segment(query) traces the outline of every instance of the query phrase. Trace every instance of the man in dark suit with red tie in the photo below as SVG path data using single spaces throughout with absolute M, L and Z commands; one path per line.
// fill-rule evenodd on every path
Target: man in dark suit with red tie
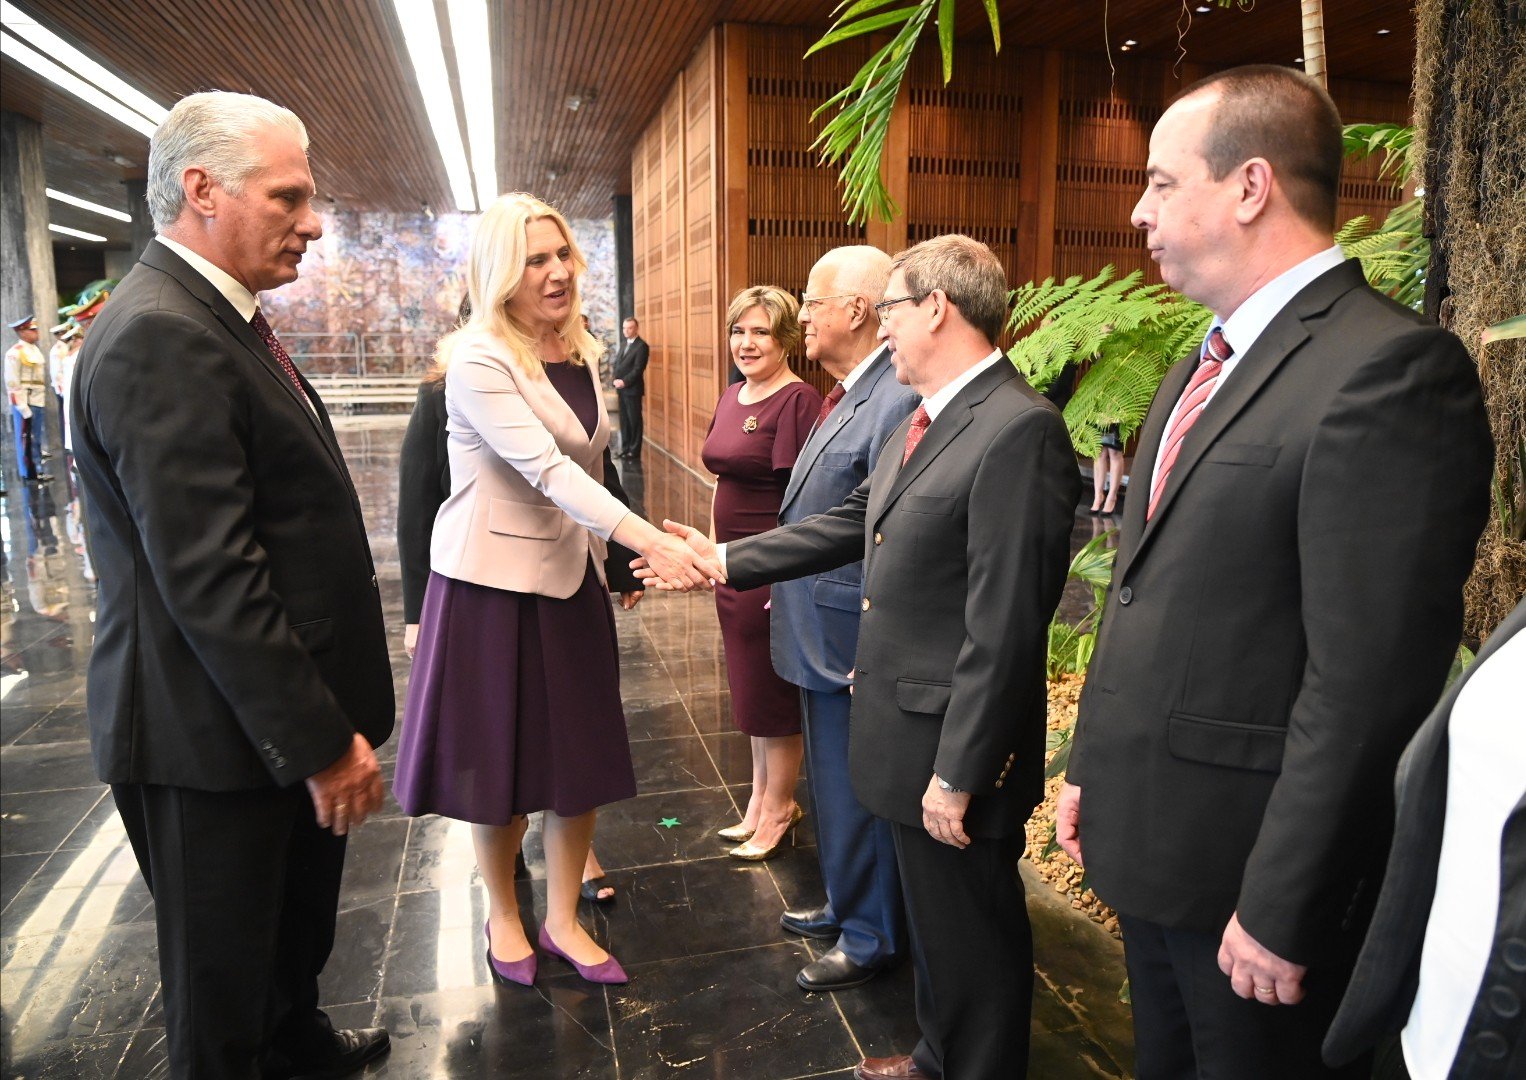
M 389 1047 L 384 1029 L 336 1031 L 318 1005 L 318 978 L 333 944 L 346 832 L 381 805 L 382 787 L 373 748 L 392 731 L 394 700 L 381 607 L 361 509 L 327 415 L 259 310 L 257 294 L 294 281 L 304 250 L 321 235 L 302 122 L 284 108 L 248 95 L 206 92 L 180 100 L 151 139 L 147 198 L 158 231 L 97 321 L 78 359 L 70 422 L 99 578 L 99 600 L 87 698 L 95 768 L 111 790 L 155 905 L 170 1074 L 178 1078 L 336 1077 L 357 1070 Z
M 1460 341 L 1375 292 L 1332 241 L 1343 144 L 1339 116 L 1325 91 L 1294 69 L 1268 66 L 1226 70 L 1187 89 L 1164 114 L 1151 136 L 1147 189 L 1133 213 L 1166 282 L 1215 313 L 1204 349 L 1169 371 L 1142 429 L 1109 600 L 1082 702 L 1058 824 L 1059 841 L 1085 868 L 1094 891 L 1119 912 L 1127 956 L 1140 1080 L 1186 1077 L 1284 1078 L 1364 1075 L 1362 1063 L 1337 1073 L 1320 1063 L 1319 1045 L 1350 973 L 1383 868 L 1392 813 L 1391 780 L 1400 752 L 1439 693 L 1461 630 L 1461 591 L 1485 517 L 1493 453 L 1476 372 Z
M 725 573 L 740 590 L 863 561 L 863 589 L 849 738 L 849 770 L 853 791 L 865 809 L 890 823 L 910 929 L 921 1040 L 912 1053 L 860 1062 L 858 1080 L 1012 1080 L 1026 1075 L 1033 979 L 1031 935 L 1016 865 L 1024 847 L 1024 824 L 1041 797 L 1047 706 L 1045 671 L 1047 628 L 1063 588 L 1080 479 L 1066 427 L 1054 407 L 1028 387 L 996 345 L 1008 309 L 1005 272 L 988 247 L 968 237 L 950 234 L 922 242 L 895 257 L 884 299 L 876 305 L 898 378 L 922 396 L 924 402 L 892 433 L 869 476 L 841 505 L 801 521 L 725 545 Z M 700 552 L 713 552 L 703 533 L 667 523 Z

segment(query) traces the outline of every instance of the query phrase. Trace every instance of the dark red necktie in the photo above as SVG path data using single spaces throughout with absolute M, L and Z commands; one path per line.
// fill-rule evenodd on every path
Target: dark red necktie
M 824 400 L 815 423 L 815 427 L 819 428 L 823 425 L 830 414 L 846 393 L 841 382 L 838 382 L 829 392 Z
M 289 355 L 277 338 L 261 310 L 257 308 L 249 323 L 259 336 L 269 352 L 282 368 L 303 399 L 311 408 L 312 404 L 302 384 L 295 367 Z
M 930 418 L 925 408 L 920 404 L 912 415 L 911 424 L 907 432 L 902 464 L 904 466 L 921 441 L 930 423 Z
M 1147 521 L 1153 515 L 1186 435 L 1203 411 L 1226 361 L 1234 354 L 1220 327 L 1215 327 L 1206 340 L 1204 351 L 1199 364 L 1183 394 L 1178 408 L 1161 446 L 1156 480 L 1150 496 L 1146 514 Z

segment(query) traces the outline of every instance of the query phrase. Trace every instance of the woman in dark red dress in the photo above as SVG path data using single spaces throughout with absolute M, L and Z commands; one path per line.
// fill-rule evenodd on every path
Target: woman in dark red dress
M 732 359 L 746 380 L 729 386 L 718 404 L 703 449 L 703 464 L 718 476 L 712 513 L 711 539 L 724 544 L 775 527 L 790 472 L 821 408 L 822 397 L 789 368 L 789 357 L 802 340 L 796 300 L 772 285 L 745 289 L 732 301 L 727 318 Z M 737 727 L 752 738 L 753 788 L 742 823 L 719 831 L 724 839 L 743 842 L 729 854 L 745 860 L 767 859 L 777 852 L 783 838 L 804 815 L 793 797 L 803 752 L 798 688 L 782 680 L 771 666 L 768 587 L 739 592 L 724 584 L 716 586 L 716 602 L 725 651 L 733 717 Z

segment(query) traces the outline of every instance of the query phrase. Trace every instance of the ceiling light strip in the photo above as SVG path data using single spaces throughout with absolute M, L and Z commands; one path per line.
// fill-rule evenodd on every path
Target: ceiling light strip
M 101 89 L 156 125 L 163 122 L 168 115 L 168 110 L 88 56 L 72 43 L 42 25 L 6 0 L 0 0 L 0 22 L 14 33 L 60 64 Z
M 448 13 L 454 47 L 460 94 L 466 121 L 467 136 L 478 204 L 484 207 L 500 194 L 496 169 L 495 115 L 493 104 L 493 76 L 487 0 L 449 0 Z
M 455 201 L 460 210 L 471 212 L 477 209 L 471 177 L 445 64 L 433 0 L 393 0 L 429 122 L 433 131 Z
M 50 231 L 77 238 L 90 241 L 105 242 L 107 237 L 100 235 L 51 223 L 47 226 Z
M 151 137 L 157 125 L 85 81 L 19 40 L 7 34 L 0 34 L 0 54 L 11 58 L 37 75 L 44 78 L 122 123 L 138 131 L 146 137 Z
M 50 188 L 45 188 L 45 193 L 49 198 L 117 220 L 130 223 L 132 219 L 129 214 L 91 201 Z

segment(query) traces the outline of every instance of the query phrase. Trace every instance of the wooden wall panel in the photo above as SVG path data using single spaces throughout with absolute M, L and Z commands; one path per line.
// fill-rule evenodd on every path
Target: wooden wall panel
M 870 43 L 858 38 L 804 61 L 800 59 L 817 35 L 795 27 L 751 27 L 747 47 L 747 280 L 737 286 L 772 284 L 801 297 L 812 265 L 828 248 L 865 242 L 865 228 L 848 224 L 841 209 L 836 170 L 821 168 L 810 145 L 822 123 L 809 120 L 813 109 L 850 80 L 869 54 Z M 835 381 L 818 366 L 800 355 L 790 358 L 794 369 L 824 394 Z M 722 318 L 729 294 L 720 306 Z
M 653 352 L 647 423 L 652 441 L 698 472 L 704 434 L 730 365 L 722 319 L 731 296 L 745 285 L 774 284 L 801 296 L 811 264 L 831 247 L 874 239 L 889 249 L 951 231 L 970 233 L 992 246 L 1014 286 L 1047 276 L 1092 275 L 1106 265 L 1160 279 L 1129 216 L 1144 187 L 1149 134 L 1172 95 L 1206 72 L 1201 67 L 1134 55 L 1114 57 L 1030 49 L 993 56 L 985 42 L 958 45 L 954 81 L 945 88 L 935 49 L 915 56 L 893 126 L 885 177 L 902 213 L 891 225 L 849 226 L 840 207 L 837 171 L 817 165 L 810 112 L 851 77 L 876 42 L 866 39 L 802 61 L 815 33 L 797 28 L 725 24 L 702 39 L 639 141 L 632 166 L 638 311 Z M 1347 122 L 1404 119 L 1409 110 L 1402 87 L 1337 81 L 1332 92 Z M 1381 217 L 1399 197 L 1376 180 L 1377 161 L 1349 166 L 1341 189 L 1341 220 L 1363 213 Z M 800 356 L 795 369 L 824 392 L 832 380 Z
M 685 358 L 684 413 L 672 444 L 682 460 L 698 463 L 706 430 L 722 388 L 721 347 L 723 336 L 718 325 L 724 314 L 723 300 L 718 299 L 719 261 L 716 234 L 721 216 L 716 158 L 719 147 L 717 133 L 720 45 L 714 33 L 702 41 L 684 74 L 684 144 L 686 176 L 685 228 L 687 349 Z
M 1031 252 L 1023 252 L 1020 237 L 1025 221 L 1035 209 L 1021 182 L 1025 127 L 1023 59 L 1009 53 L 997 58 L 987 45 L 957 46 L 953 81 L 945 87 L 938 52 L 927 48 L 913 58 L 903 105 L 908 114 L 908 180 L 904 211 L 908 245 L 953 231 L 968 234 L 990 246 L 1013 280 L 1031 261 Z
M 1165 64 L 1141 60 L 1122 66 L 1114 73 L 1101 56 L 1066 54 L 1060 65 L 1059 112 L 1059 142 L 1053 167 L 1056 184 L 1053 275 L 1059 280 L 1075 274 L 1091 275 L 1111 263 L 1121 276 L 1134 270 L 1144 271 L 1147 281 L 1159 281 L 1158 271 L 1148 257 L 1142 234 L 1130 224 L 1130 212 L 1144 190 L 1149 133 L 1163 111 L 1166 92 Z

